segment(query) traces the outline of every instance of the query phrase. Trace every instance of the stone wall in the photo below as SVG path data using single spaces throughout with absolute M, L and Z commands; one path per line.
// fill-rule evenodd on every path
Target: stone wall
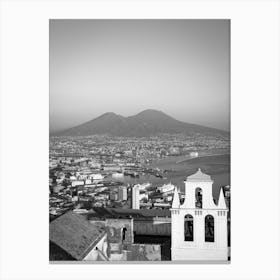
M 163 223 L 156 223 L 152 220 L 134 221 L 134 230 L 136 234 L 141 235 L 154 235 L 167 236 L 171 236 L 171 223 L 169 218 L 169 222 Z
M 106 219 L 106 229 L 109 243 L 119 243 L 126 244 L 133 243 L 133 219 Z
M 159 244 L 131 244 L 131 245 L 127 254 L 127 260 L 130 261 L 160 261 L 161 259 L 161 248 Z

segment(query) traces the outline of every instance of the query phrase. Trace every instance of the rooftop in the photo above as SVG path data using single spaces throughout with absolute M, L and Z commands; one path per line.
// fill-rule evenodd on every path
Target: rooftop
M 94 212 L 87 215 L 89 220 L 93 220 L 96 218 L 104 218 L 102 219 L 109 218 L 120 218 L 128 219 L 126 218 L 140 219 L 150 219 L 154 217 L 168 217 L 172 216 L 170 210 L 152 209 L 133 209 L 111 208 L 102 208 L 95 207 L 93 208 Z
M 104 226 L 100 223 L 95 223 L 93 224 L 88 221 L 85 216 L 73 213 L 72 211 L 68 211 L 68 212 L 51 222 L 49 228 L 49 239 L 77 260 L 82 260 L 89 252 L 98 242 L 100 238 L 104 236 L 105 232 Z

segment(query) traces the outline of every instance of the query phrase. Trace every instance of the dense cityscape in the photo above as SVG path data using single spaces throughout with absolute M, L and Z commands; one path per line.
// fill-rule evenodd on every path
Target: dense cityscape
M 87 212 L 93 207 L 132 208 L 131 198 L 133 185 L 139 186 L 139 196 L 140 202 L 137 208 L 145 209 L 170 209 L 175 185 L 170 183 L 160 184 L 160 180 L 156 185 L 145 179 L 145 175 L 156 178 L 166 178 L 167 174 L 172 174 L 172 170 L 156 168 L 151 164 L 162 159 L 178 157 L 188 159 L 198 157 L 206 151 L 225 150 L 229 149 L 229 140 L 223 136 L 215 136 L 195 135 L 191 137 L 183 134 L 176 135 L 164 134 L 156 136 L 143 138 L 111 137 L 104 135 L 98 135 L 83 137 L 50 137 L 49 185 L 49 211 L 51 220 L 71 209 L 78 213 Z M 179 198 L 184 199 L 183 192 Z

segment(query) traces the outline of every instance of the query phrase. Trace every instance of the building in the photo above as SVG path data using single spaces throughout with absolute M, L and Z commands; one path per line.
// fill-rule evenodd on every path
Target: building
M 125 200 L 126 202 L 127 198 L 127 188 L 124 186 L 120 186 L 118 190 L 118 200 L 123 201 Z
M 81 186 L 85 184 L 86 183 L 82 180 L 74 180 L 76 181 L 72 181 L 71 185 L 73 186 L 71 187 Z
M 118 196 L 117 192 L 113 191 L 111 191 L 110 194 L 109 199 L 110 197 L 110 200 L 114 201 L 118 200 Z
M 91 174 L 87 176 L 89 177 L 88 178 L 93 182 L 101 182 L 104 178 L 105 177 L 100 174 Z
M 87 214 L 77 214 L 70 211 L 54 220 L 50 224 L 50 261 L 69 261 L 73 260 L 84 261 L 161 261 L 161 248 L 160 244 L 148 243 L 134 243 L 133 218 L 108 217 L 104 220 L 90 220 Z
M 120 179 L 124 177 L 124 173 L 117 172 L 112 174 L 112 178 L 119 179 Z
M 149 198 L 147 193 L 141 193 L 140 192 L 139 197 L 140 202 L 142 200 L 146 200 L 147 202 Z
M 181 206 L 177 189 L 176 187 L 174 194 L 171 211 L 171 259 L 174 260 L 210 261 L 208 260 L 223 261 L 228 261 L 227 228 L 227 216 L 228 210 L 226 206 L 222 188 L 221 188 L 218 205 L 214 203 L 212 195 L 212 186 L 213 182 L 210 176 L 202 172 L 199 168 L 196 173 L 188 177 L 185 182 L 185 200 Z
M 86 220 L 85 216 L 73 213 L 71 210 L 65 214 L 59 217 L 50 223 L 49 229 L 50 247 L 50 261 L 69 260 L 106 260 L 108 259 L 107 255 L 106 236 L 105 226 L 101 223 L 95 223 L 94 227 L 90 222 Z
M 147 188 L 151 186 L 151 183 L 147 182 L 149 183 L 137 184 L 137 185 L 140 191 L 142 190 L 146 190 Z
M 167 184 L 164 184 L 164 185 L 157 188 L 158 191 L 162 193 L 172 193 L 174 190 L 175 187 L 171 182 Z
M 132 209 L 139 209 L 140 207 L 140 202 L 139 191 L 139 187 L 140 186 L 136 185 L 132 187 Z

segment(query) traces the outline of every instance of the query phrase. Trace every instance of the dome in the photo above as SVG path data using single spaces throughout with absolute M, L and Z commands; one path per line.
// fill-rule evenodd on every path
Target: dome
M 186 181 L 191 182 L 212 182 L 211 176 L 202 172 L 200 168 L 199 168 L 197 172 L 187 177 Z

